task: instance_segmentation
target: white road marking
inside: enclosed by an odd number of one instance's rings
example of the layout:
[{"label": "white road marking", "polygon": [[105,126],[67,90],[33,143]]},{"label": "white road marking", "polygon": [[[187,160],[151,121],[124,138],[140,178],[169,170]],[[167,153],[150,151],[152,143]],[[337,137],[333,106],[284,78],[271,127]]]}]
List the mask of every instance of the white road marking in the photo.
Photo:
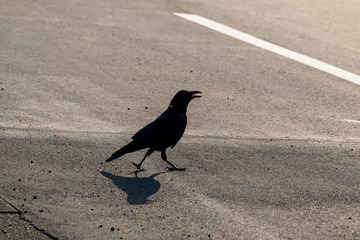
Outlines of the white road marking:
[{"label": "white road marking", "polygon": [[349,119],[345,119],[344,117],[344,119],[334,118],[329,118],[330,120],[343,122],[350,123],[360,124],[360,120]]},{"label": "white road marking", "polygon": [[350,123],[360,123],[360,121],[356,120],[348,119],[343,119],[342,121]]},{"label": "white road marking", "polygon": [[175,15],[185,19],[196,23],[239,40],[243,41],[250,44],[258,47],[275,53],[312,67],[333,75],[356,84],[360,86],[360,76],[326,63],[293,51],[279,46],[268,42],[232,28],[222,24],[195,14],[178,13],[174,13]]}]

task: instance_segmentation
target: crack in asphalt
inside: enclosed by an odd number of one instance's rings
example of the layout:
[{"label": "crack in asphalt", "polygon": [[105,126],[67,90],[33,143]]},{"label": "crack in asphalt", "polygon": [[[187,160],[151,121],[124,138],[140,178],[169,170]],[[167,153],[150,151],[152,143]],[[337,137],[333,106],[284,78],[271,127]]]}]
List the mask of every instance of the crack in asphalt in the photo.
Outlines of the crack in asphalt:
[{"label": "crack in asphalt", "polygon": [[15,211],[0,211],[0,214],[18,214],[19,219],[27,223],[36,230],[45,235],[51,239],[54,240],[58,240],[58,238],[52,235],[45,230],[38,227],[34,224],[33,224],[31,220],[27,219],[23,216],[24,213],[15,206],[1,196],[0,195],[0,199],[1,199],[6,203],[11,206],[14,210]]}]

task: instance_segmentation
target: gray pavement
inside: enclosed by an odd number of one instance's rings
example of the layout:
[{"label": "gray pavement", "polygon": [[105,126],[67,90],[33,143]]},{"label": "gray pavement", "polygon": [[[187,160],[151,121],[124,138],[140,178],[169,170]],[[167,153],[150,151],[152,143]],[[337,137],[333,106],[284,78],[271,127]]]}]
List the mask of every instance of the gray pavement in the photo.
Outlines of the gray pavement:
[{"label": "gray pavement", "polygon": [[11,204],[4,199],[0,197],[0,227],[1,230],[0,235],[1,239],[54,239],[54,237],[47,233],[43,230],[38,228],[31,223],[32,222],[22,217],[21,211]]},{"label": "gray pavement", "polygon": [[[359,86],[215,32],[175,16],[174,12],[195,13],[285,47],[359,74],[359,3],[355,1],[340,2],[316,1],[289,2],[285,1],[217,1],[111,1],[94,2],[78,1],[0,1],[0,151],[1,239],[286,239],[360,239],[360,141]],[[203,97],[191,103],[188,109],[188,127],[184,136],[173,150],[168,151],[169,161],[188,169],[184,172],[167,172],[159,153],[152,154],[144,164],[145,172],[135,173],[131,162],[141,160],[144,152],[129,154],[109,164],[102,162],[129,140],[133,133],[155,118],[164,110],[175,93],[180,89],[201,90]]]}]

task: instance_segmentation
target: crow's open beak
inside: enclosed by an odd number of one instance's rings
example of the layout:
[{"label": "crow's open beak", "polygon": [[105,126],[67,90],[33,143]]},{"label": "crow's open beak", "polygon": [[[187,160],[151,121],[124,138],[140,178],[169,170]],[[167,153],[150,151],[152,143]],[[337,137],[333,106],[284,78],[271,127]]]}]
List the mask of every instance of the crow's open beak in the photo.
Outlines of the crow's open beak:
[{"label": "crow's open beak", "polygon": [[198,94],[202,92],[200,91],[192,91],[190,92],[191,94],[191,100],[195,98],[198,98],[202,96],[196,95],[194,94]]}]

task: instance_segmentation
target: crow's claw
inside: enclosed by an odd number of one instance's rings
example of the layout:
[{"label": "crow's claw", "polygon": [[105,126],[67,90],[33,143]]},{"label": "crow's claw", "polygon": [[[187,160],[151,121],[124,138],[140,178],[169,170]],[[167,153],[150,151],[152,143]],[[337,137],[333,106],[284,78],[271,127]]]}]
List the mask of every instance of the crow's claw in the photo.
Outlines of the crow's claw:
[{"label": "crow's claw", "polygon": [[144,171],[144,169],[140,167],[142,166],[139,164],[134,163],[136,162],[132,162],[133,165],[137,167],[136,168],[140,171]]},{"label": "crow's claw", "polygon": [[167,167],[167,170],[170,171],[184,171],[187,169],[185,168],[171,167]]}]

